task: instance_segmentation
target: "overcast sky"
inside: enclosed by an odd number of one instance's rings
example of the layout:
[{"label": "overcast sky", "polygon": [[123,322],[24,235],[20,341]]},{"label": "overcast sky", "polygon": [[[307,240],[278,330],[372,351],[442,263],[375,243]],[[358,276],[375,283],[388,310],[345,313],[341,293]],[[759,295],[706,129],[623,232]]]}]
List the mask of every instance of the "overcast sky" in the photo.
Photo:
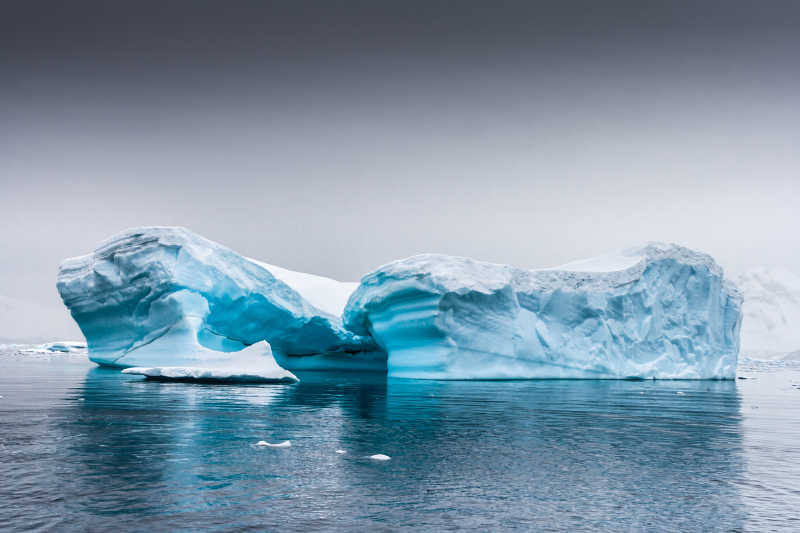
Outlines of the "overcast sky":
[{"label": "overcast sky", "polygon": [[782,265],[800,271],[800,2],[783,2],[457,2],[405,0],[401,2],[37,2],[2,2],[0,21],[0,295],[56,306],[55,276],[61,258],[87,253],[113,233],[136,225],[182,225],[245,254],[290,268],[352,281],[388,260],[433,250],[525,267],[549,266],[650,240],[672,241],[711,253],[732,274],[757,265]]}]

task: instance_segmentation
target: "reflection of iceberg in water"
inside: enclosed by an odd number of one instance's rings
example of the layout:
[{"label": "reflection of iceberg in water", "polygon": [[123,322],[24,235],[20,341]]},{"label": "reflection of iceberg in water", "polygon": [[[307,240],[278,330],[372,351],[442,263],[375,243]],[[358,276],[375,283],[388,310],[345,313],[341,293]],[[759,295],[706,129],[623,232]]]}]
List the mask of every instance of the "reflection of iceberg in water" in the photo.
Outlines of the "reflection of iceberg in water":
[{"label": "reflection of iceberg in water", "polygon": [[176,383],[147,382],[111,369],[99,367],[90,369],[77,393],[81,398],[66,416],[58,419],[51,430],[66,447],[61,453],[70,460],[61,464],[58,482],[65,485],[54,489],[66,494],[87,496],[68,498],[67,512],[97,514],[97,524],[107,524],[101,515],[115,508],[120,515],[114,522],[121,527],[140,527],[139,516],[204,508],[208,504],[202,491],[222,487],[232,478],[252,477],[255,483],[266,475],[255,470],[239,473],[222,459],[256,441],[264,431],[252,424],[242,423],[242,413],[253,413],[243,419],[259,418],[286,385],[211,386]]},{"label": "reflection of iceberg in water", "polygon": [[410,380],[388,380],[385,412],[394,449],[406,464],[430,464],[429,468],[415,468],[415,481],[406,497],[422,506],[435,506],[437,501],[456,501],[479,514],[482,494],[509,493],[513,496],[501,505],[514,510],[516,523],[542,527],[561,509],[569,509],[569,515],[581,518],[573,523],[603,529],[602,523],[628,524],[618,529],[647,529],[657,524],[669,524],[669,529],[688,530],[701,523],[715,530],[740,530],[745,517],[736,483],[745,465],[741,448],[740,403],[735,382],[687,383],[590,381],[586,382],[552,381],[489,383],[485,382],[447,382],[429,383]]},{"label": "reflection of iceberg in water", "polygon": [[[119,529],[143,527],[140,516],[151,516],[161,530],[197,522],[228,528],[278,529],[290,522],[295,529],[320,529],[344,522],[350,530],[365,530],[376,523],[403,524],[408,516],[422,517],[421,530],[458,526],[497,531],[510,521],[529,531],[553,526],[554,516],[563,530],[608,530],[611,523],[619,530],[676,529],[742,530],[745,516],[737,486],[743,469],[739,398],[735,382],[625,382],[615,381],[447,382],[385,379],[375,375],[311,373],[295,385],[219,386],[150,383],[101,369],[92,369],[77,392],[85,401],[74,401],[64,415],[52,421],[51,431],[64,443],[53,490],[69,495],[62,511],[88,515],[89,526],[107,524],[109,508]],[[257,441],[292,441],[291,449],[257,449]],[[380,464],[364,458],[380,452],[393,458]]]}]

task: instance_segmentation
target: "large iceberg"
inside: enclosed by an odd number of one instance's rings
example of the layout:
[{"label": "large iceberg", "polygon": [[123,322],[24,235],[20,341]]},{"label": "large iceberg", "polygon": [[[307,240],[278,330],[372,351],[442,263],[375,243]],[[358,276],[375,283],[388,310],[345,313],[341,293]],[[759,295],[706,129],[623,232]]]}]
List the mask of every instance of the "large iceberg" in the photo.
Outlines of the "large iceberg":
[{"label": "large iceberg", "polygon": [[[91,254],[66,260],[60,265],[57,287],[62,298],[87,340],[90,360],[109,366],[154,368],[168,366],[225,368],[238,357],[237,353],[260,341],[267,341],[276,355],[285,361],[314,354],[333,354],[346,362],[349,354],[370,353],[378,349],[371,337],[358,335],[344,328],[339,315],[354,285],[294,272],[243,257],[227,248],[182,228],[172,227],[144,227],[123,232],[103,243]],[[378,351],[376,358],[385,360],[385,355]]]},{"label": "large iceberg", "polygon": [[295,376],[286,370],[319,369],[388,370],[390,376],[439,379],[600,378],[734,378],[739,347],[741,296],[709,256],[675,245],[656,243],[551,269],[527,270],[444,255],[426,254],[390,263],[367,275],[357,284],[296,272],[245,257],[182,228],[148,227],[126,231],[109,239],[89,255],[66,260],[60,267],[57,288],[87,340],[91,360],[155,378],[293,380]]},{"label": "large iceberg", "polygon": [[784,268],[765,268],[761,267],[750,270],[737,279],[737,284],[745,297],[742,308],[743,320],[741,331],[741,353],[746,356],[769,359],[800,357],[800,276]]},{"label": "large iceberg", "polygon": [[603,378],[734,379],[739,346],[741,296],[734,285],[724,279],[722,270],[709,256],[676,245],[653,243],[614,254],[550,269],[532,271],[445,255],[425,254],[390,263],[365,276],[349,300],[344,313],[344,324],[358,335],[372,335],[387,352],[389,376],[438,379]]}]

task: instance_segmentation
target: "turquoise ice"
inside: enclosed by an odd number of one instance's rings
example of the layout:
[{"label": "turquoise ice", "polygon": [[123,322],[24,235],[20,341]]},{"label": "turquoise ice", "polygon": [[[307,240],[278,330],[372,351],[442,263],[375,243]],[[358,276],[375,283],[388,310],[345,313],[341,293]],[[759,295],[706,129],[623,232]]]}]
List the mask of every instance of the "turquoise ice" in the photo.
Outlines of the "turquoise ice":
[{"label": "turquoise ice", "polygon": [[365,276],[343,312],[345,325],[359,335],[372,335],[388,353],[388,374],[395,377],[442,379],[593,378],[734,379],[739,347],[741,297],[734,285],[724,279],[722,270],[710,256],[675,245],[654,243],[553,269],[532,271],[445,255],[425,254],[390,263]]},{"label": "turquoise ice", "polygon": [[[90,254],[66,260],[60,266],[57,288],[87,340],[90,359],[104,365],[123,367],[200,366],[226,366],[239,352],[259,341],[267,341],[274,352],[283,358],[331,352],[345,358],[348,354],[377,349],[372,339],[352,333],[342,326],[340,312],[352,288],[333,280],[289,271],[246,258],[225,247],[182,228],[170,227],[145,227],[126,231],[111,238]],[[307,286],[314,289],[308,300],[297,290]]]}]

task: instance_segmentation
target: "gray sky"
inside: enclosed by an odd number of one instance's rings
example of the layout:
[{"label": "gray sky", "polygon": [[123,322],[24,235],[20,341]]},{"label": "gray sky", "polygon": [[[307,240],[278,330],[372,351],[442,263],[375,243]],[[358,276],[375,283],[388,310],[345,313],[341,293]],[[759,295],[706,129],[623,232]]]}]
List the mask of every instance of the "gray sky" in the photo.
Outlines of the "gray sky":
[{"label": "gray sky", "polygon": [[248,255],[293,269],[350,280],[389,260],[427,250],[527,267],[548,266],[650,240],[670,240],[711,253],[733,275],[756,265],[782,265],[800,271],[798,239],[800,192],[800,6],[795,2],[443,2],[422,2],[79,2],[4,2],[0,22],[0,295],[58,306],[55,277],[60,259],[85,253],[114,232],[136,225],[182,225]]}]

